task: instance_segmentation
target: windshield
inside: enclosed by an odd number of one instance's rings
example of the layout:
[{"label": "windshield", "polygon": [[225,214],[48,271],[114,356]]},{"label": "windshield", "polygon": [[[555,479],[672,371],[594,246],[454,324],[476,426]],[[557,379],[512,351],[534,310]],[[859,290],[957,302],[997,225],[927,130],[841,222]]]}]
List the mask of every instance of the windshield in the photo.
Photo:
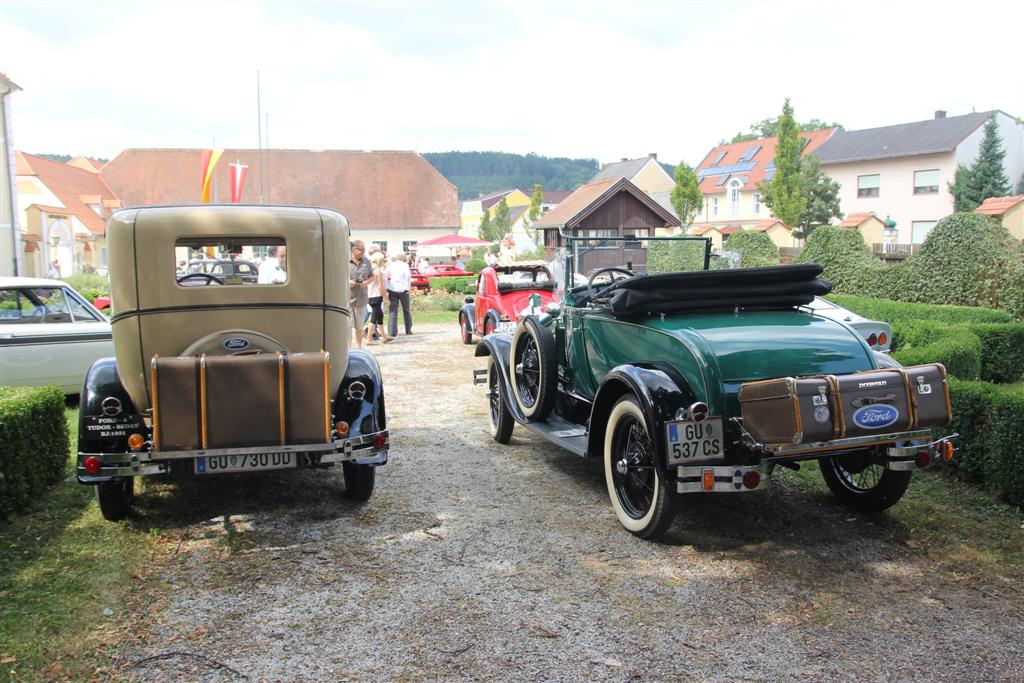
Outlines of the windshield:
[{"label": "windshield", "polygon": [[610,236],[600,235],[600,231],[592,230],[583,235],[562,235],[566,246],[557,250],[556,260],[565,264],[564,272],[555,271],[555,276],[562,288],[585,285],[591,273],[604,268],[621,268],[640,275],[651,275],[661,273],[707,270],[713,266],[710,252],[711,242],[707,237],[686,237]]}]

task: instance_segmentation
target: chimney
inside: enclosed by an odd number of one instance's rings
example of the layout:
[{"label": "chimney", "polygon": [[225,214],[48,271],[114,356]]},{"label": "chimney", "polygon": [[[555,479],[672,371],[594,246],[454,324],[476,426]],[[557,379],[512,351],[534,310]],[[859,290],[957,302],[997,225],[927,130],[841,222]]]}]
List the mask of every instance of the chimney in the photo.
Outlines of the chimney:
[{"label": "chimney", "polygon": [[654,159],[652,160],[657,160],[657,153],[649,153],[649,158]]},{"label": "chimney", "polygon": [[934,118],[937,119],[941,119],[946,118],[946,111],[944,110],[936,110],[934,114]]}]

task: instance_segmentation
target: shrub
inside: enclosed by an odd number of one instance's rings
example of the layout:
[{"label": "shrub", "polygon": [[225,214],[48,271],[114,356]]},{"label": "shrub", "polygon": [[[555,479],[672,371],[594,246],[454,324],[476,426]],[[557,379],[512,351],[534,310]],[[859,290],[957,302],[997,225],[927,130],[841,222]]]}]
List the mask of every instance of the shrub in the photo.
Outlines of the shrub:
[{"label": "shrub", "polygon": [[968,325],[967,329],[980,339],[982,348],[980,376],[982,380],[1000,383],[1009,383],[1024,379],[1024,323],[988,323]]},{"label": "shrub", "polygon": [[478,273],[488,266],[486,262],[483,258],[471,258],[466,264],[465,270],[476,273]]},{"label": "shrub", "polygon": [[77,291],[90,302],[98,296],[105,295],[109,295],[110,285],[107,278],[94,273],[79,273],[62,278],[65,282]]},{"label": "shrub", "polygon": [[1005,499],[1014,504],[1024,503],[1024,451],[1019,447],[1024,441],[1024,392],[1018,387],[1005,387],[982,382],[950,380],[950,387],[954,418],[950,430],[961,434],[958,456],[951,465],[966,481],[981,482],[994,489]]},{"label": "shrub", "polygon": [[889,268],[883,265],[872,253],[857,230],[828,226],[816,228],[807,239],[805,247],[795,259],[796,263],[817,263],[823,267],[823,277],[833,283],[833,291],[838,293],[857,294],[874,293],[884,285]]},{"label": "shrub", "polygon": [[706,242],[702,240],[653,240],[649,243],[647,255],[648,272],[654,273],[663,272],[684,272],[704,269],[704,260],[706,249]]},{"label": "shrub", "polygon": [[430,288],[457,294],[470,294],[474,292],[477,278],[474,274],[473,276],[440,276],[430,278]]},{"label": "shrub", "polygon": [[777,265],[779,261],[779,249],[765,232],[751,231],[734,232],[727,240],[726,247],[729,251],[736,251],[741,254],[740,267],[756,267]]},{"label": "shrub", "polygon": [[887,322],[893,324],[908,320],[926,320],[956,324],[967,323],[1004,323],[1011,322],[1013,317],[1007,312],[975,307],[942,305],[902,302],[885,299],[835,294],[829,294],[827,299],[864,317]]},{"label": "shrub", "polygon": [[943,364],[949,374],[960,379],[975,380],[980,377],[982,348],[980,340],[968,330],[928,321],[914,321],[910,320],[893,326],[892,357],[904,365],[914,365],[937,362]]},{"label": "shrub", "polygon": [[60,479],[68,459],[69,440],[64,411],[64,396],[57,387],[0,387],[0,518],[21,508],[39,494],[41,488]]},{"label": "shrub", "polygon": [[434,290],[429,292],[416,292],[411,296],[410,307],[413,312],[420,311],[459,311],[465,302],[465,295],[448,293],[438,290]]}]

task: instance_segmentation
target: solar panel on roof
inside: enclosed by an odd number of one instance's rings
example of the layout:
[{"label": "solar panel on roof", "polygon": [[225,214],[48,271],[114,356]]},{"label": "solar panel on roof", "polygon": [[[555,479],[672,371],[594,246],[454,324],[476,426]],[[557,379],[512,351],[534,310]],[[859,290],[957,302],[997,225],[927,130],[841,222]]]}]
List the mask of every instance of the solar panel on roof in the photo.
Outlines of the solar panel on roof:
[{"label": "solar panel on roof", "polygon": [[715,166],[717,166],[722,160],[726,154],[726,152],[725,151],[721,151],[718,155],[714,162],[710,165]]},{"label": "solar panel on roof", "polygon": [[761,145],[756,145],[746,150],[742,156],[739,161],[742,162],[750,161],[758,152],[762,147]]},{"label": "solar panel on roof", "polygon": [[718,181],[715,186],[721,186],[725,184],[729,178],[729,175],[723,175]]}]

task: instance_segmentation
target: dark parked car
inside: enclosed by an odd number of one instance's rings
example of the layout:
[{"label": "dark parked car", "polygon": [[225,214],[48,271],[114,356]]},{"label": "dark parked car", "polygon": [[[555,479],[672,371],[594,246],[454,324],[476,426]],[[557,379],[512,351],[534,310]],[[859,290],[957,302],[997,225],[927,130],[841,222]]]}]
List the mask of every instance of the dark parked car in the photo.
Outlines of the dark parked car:
[{"label": "dark parked car", "polygon": [[[490,432],[497,442],[508,443],[516,423],[574,454],[603,458],[608,495],[618,520],[629,531],[645,539],[661,535],[673,521],[676,494],[754,491],[765,487],[775,466],[798,468],[801,461],[818,460],[827,486],[840,501],[860,510],[879,511],[896,503],[906,491],[913,470],[954,457],[956,436],[937,438],[931,429],[949,425],[951,410],[944,368],[937,364],[902,368],[886,354],[873,350],[854,327],[818,314],[807,305],[831,289],[815,264],[709,271],[709,247],[702,238],[587,238],[564,235],[564,299],[541,314],[522,317],[512,334],[498,332],[484,337],[475,354],[487,357],[487,369],[475,371],[475,381],[486,384]],[[678,264],[695,262],[705,270],[681,272]],[[622,254],[623,265],[607,265]]]}]

